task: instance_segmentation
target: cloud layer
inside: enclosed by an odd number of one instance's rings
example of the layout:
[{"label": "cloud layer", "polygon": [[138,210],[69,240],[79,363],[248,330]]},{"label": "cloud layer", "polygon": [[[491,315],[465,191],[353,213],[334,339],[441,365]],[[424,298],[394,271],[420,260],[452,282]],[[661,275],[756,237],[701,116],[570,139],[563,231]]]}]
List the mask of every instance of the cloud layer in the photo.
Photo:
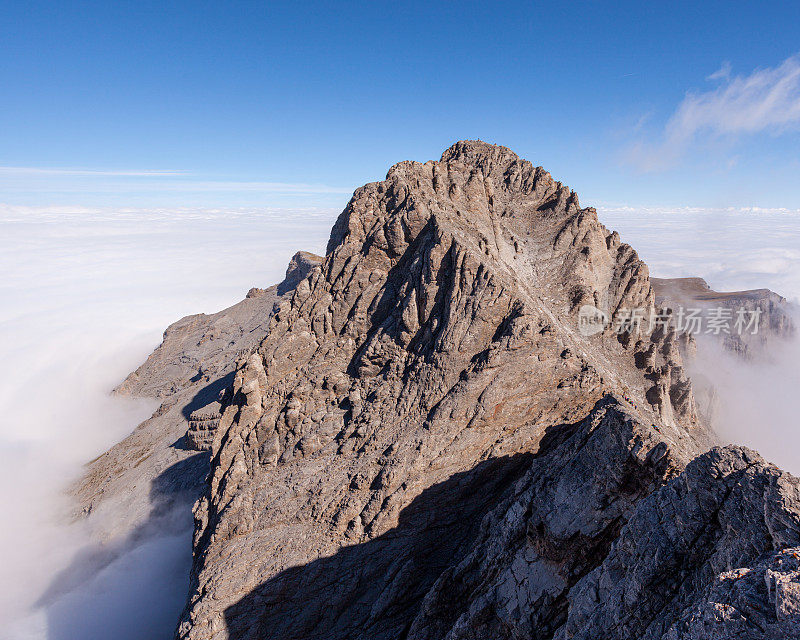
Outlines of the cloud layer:
[{"label": "cloud layer", "polygon": [[82,525],[65,525],[71,505],[63,492],[67,483],[81,475],[82,465],[124,437],[155,408],[152,402],[109,397],[108,392],[158,344],[165,326],[190,313],[217,311],[243,298],[250,286],[267,286],[282,279],[289,257],[299,249],[323,252],[337,210],[307,209],[104,209],[81,207],[38,207],[0,206],[0,298],[0,401],[4,407],[0,421],[0,502],[5,524],[0,530],[0,547],[6,550],[0,581],[0,635],[11,640],[73,639],[106,640],[111,627],[124,639],[170,637],[185,597],[190,555],[190,513],[181,528],[160,532],[123,554],[78,589],[52,601],[44,610],[33,606],[55,577],[89,542],[93,532]]},{"label": "cloud layer", "polygon": [[800,304],[800,210],[755,208],[645,207],[598,207],[598,215],[605,225],[619,231],[625,241],[632,245],[649,266],[652,275],[659,277],[676,277],[697,276],[705,278],[715,290],[726,291],[767,287]]},{"label": "cloud layer", "polygon": [[[0,547],[13,550],[0,573],[0,626],[11,640],[77,637],[87,640],[106,640],[109,628],[121,629],[120,639],[170,637],[185,595],[189,556],[189,520],[183,530],[167,530],[115,559],[81,587],[52,602],[45,610],[31,608],[53,577],[86,547],[90,531],[64,524],[62,518],[70,506],[62,492],[66,483],[80,474],[83,464],[126,435],[153,407],[148,403],[108,397],[107,391],[142,361],[168,324],[189,313],[216,311],[238,301],[251,286],[265,286],[281,279],[289,257],[298,249],[322,252],[338,209],[237,208],[123,209],[80,207],[31,207],[0,205],[0,293],[5,303],[0,311],[0,400],[5,408],[0,419],[0,483],[15,490],[0,493],[0,511],[11,526],[0,527]],[[787,210],[609,207],[600,209],[600,219],[636,248],[658,276],[700,275],[720,290],[767,286],[791,298],[800,299],[800,212]],[[747,406],[737,413],[747,419],[728,423],[727,437],[761,448],[767,457],[800,471],[800,464],[786,452],[800,451],[795,409],[788,401],[794,363],[787,349],[787,367],[754,372],[755,379],[733,375],[724,377],[726,393]],[[775,410],[766,422],[763,412],[747,411],[748,389],[770,394],[769,403]],[[770,374],[784,374],[784,383],[770,384]]]}]

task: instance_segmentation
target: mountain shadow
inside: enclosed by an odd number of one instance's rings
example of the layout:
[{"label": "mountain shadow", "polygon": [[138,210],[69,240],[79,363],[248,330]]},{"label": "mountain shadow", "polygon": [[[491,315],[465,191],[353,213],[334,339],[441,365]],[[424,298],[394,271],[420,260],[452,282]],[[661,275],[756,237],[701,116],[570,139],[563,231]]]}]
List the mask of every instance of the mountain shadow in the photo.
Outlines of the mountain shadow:
[{"label": "mountain shadow", "polygon": [[425,595],[442,573],[459,562],[472,547],[478,535],[483,517],[510,494],[513,484],[525,473],[534,455],[526,453],[483,461],[468,471],[455,474],[446,480],[425,490],[401,512],[395,528],[370,541],[341,548],[335,555],[286,570],[262,584],[224,612],[231,640],[268,637],[277,640],[368,639],[403,638]]},{"label": "mountain shadow", "polygon": [[185,600],[185,594],[191,562],[190,545],[192,526],[191,508],[198,496],[209,467],[209,454],[202,451],[172,465],[152,481],[149,493],[151,508],[147,519],[121,540],[108,542],[94,542],[80,551],[66,568],[56,574],[48,588],[35,605],[45,610],[47,621],[47,638],[51,640],[102,640],[112,635],[119,640],[139,640],[143,637],[169,637]]}]

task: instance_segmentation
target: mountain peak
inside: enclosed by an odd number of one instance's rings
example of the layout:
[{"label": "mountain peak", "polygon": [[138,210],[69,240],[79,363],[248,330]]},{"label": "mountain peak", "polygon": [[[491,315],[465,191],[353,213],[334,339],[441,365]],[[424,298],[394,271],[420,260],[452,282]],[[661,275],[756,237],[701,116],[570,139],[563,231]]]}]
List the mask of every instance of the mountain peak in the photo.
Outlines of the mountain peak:
[{"label": "mountain peak", "polygon": [[[692,345],[671,328],[619,331],[601,325],[586,333],[578,321],[585,309],[599,314],[652,307],[665,290],[699,297],[773,304],[775,296],[756,292],[714,293],[701,280],[651,281],[646,264],[563,185],[505,148],[468,140],[452,146],[440,161],[399,163],[380,181],[358,188],[334,227],[326,257],[296,253],[280,286],[253,290],[244,301],[217,314],[186,317],[168,328],[161,346],[122,386],[129,392],[156,390],[165,402],[125,441],[94,462],[81,491],[89,511],[130,487],[158,487],[165,497],[197,492],[190,596],[176,636],[181,640],[252,638],[350,640],[508,640],[519,637],[572,638],[620,637],[672,640],[738,636],[772,640],[799,635],[800,482],[743,448],[709,449],[714,439],[698,416],[682,358]],[[151,505],[147,492],[139,490],[132,509]]]},{"label": "mountain peak", "polygon": [[[235,626],[234,638],[276,633],[276,637],[396,637],[409,622],[402,610],[420,607],[422,594],[434,583],[439,560],[419,565],[427,553],[442,554],[454,563],[482,516],[528,468],[530,456],[559,448],[578,429],[615,454],[619,469],[636,469],[635,489],[609,512],[609,518],[619,518],[639,491],[680,471],[709,438],[698,421],[674,332],[621,338],[610,330],[584,337],[577,329],[577,310],[586,303],[606,310],[654,304],[647,269],[633,250],[599,223],[594,209],[581,209],[573,192],[506,148],[476,141],[453,144],[439,162],[402,162],[389,169],[386,180],[359,187],[333,227],[326,258],[277,303],[266,337],[256,349],[242,355],[213,441],[208,490],[196,507],[195,594],[181,626],[181,638],[204,639],[222,600],[230,605],[227,624]],[[300,602],[277,595],[294,579],[289,569],[329,556],[336,559],[318,571],[361,575],[350,587],[306,589]],[[364,545],[363,554],[385,537],[403,539],[409,544],[391,544],[366,566],[358,553],[340,553],[344,545]],[[588,511],[561,525],[566,536],[590,529]],[[393,562],[408,563],[399,573],[407,587],[385,584]],[[460,499],[462,488],[487,482],[496,489]],[[469,522],[460,528],[443,507],[450,500]],[[253,618],[244,613],[255,601],[275,603]],[[251,589],[255,600],[234,601],[243,589]]]},{"label": "mountain peak", "polygon": [[490,162],[500,164],[507,164],[514,161],[519,161],[519,157],[510,148],[478,140],[462,140],[455,143],[443,152],[440,162],[461,162],[467,164],[481,165]]}]

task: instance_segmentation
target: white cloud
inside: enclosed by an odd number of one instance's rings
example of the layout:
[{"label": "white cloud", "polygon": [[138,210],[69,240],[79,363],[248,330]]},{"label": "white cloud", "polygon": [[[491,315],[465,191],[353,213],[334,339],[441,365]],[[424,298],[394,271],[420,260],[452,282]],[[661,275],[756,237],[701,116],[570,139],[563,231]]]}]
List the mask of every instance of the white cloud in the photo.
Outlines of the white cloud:
[{"label": "white cloud", "polygon": [[728,291],[766,287],[796,302],[800,301],[800,210],[784,208],[737,207],[714,208],[698,207],[621,206],[598,206],[598,216],[606,226],[619,232],[623,240],[634,247],[656,277],[704,277],[715,290]]},{"label": "white cloud", "polygon": [[710,81],[719,80],[729,80],[732,72],[732,66],[729,61],[725,61],[717,71],[709,75],[706,79]]},{"label": "white cloud", "polygon": [[[92,226],[101,222],[144,221],[187,222],[191,220],[231,220],[242,217],[271,221],[320,217],[327,219],[341,210],[325,207],[273,207],[269,206],[255,207],[123,207],[68,205],[42,205],[36,206],[0,203],[0,223],[17,222],[35,223],[39,224],[74,220],[85,226],[81,227],[82,233],[91,233]],[[111,233],[112,229],[106,226],[98,229],[103,233]]]},{"label": "white cloud", "polygon": [[719,82],[719,86],[708,91],[688,93],[667,122],[659,143],[640,142],[631,149],[629,160],[644,171],[663,169],[675,162],[703,137],[736,139],[744,135],[763,133],[778,135],[800,128],[800,53],[787,59],[777,67],[757,70],[746,76],[731,76],[730,64],[726,63],[717,71],[709,76],[708,80]]},{"label": "white cloud", "polygon": [[352,194],[352,188],[332,186],[326,184],[261,180],[236,180],[208,178],[180,170],[118,170],[75,168],[58,168],[11,166],[0,166],[0,189],[7,193],[106,193],[117,194],[130,192],[165,193],[250,193],[294,195],[333,194]]},{"label": "white cloud", "polygon": [[251,181],[226,181],[216,180],[214,181],[187,181],[164,183],[152,186],[153,191],[184,191],[205,192],[252,191],[268,193],[297,194],[352,194],[353,188],[334,187],[322,184],[294,183]]}]

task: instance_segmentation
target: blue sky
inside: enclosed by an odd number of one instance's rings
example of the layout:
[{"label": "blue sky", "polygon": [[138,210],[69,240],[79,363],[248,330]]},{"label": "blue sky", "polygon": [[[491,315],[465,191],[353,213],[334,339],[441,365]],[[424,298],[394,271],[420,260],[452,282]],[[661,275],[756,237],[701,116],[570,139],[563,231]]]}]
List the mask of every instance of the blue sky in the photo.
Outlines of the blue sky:
[{"label": "blue sky", "polygon": [[378,2],[360,3],[168,2],[1,2],[0,7],[0,203],[16,205],[159,206],[343,206],[354,187],[381,178],[394,161],[436,159],[455,139],[479,138],[509,146],[579,191],[583,204],[618,205],[800,208],[797,176],[800,165],[800,3],[673,2],[565,3]]}]

